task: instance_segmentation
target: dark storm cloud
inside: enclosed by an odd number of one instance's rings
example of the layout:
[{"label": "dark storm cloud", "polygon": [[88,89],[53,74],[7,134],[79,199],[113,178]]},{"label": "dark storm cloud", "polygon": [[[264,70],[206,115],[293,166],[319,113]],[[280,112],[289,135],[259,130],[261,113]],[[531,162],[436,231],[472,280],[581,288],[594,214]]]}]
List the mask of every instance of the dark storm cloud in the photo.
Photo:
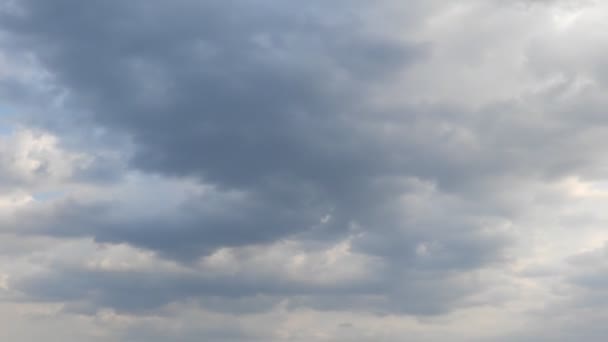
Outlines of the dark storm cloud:
[{"label": "dark storm cloud", "polygon": [[[23,16],[3,18],[4,27],[30,48],[54,76],[56,83],[70,91],[69,102],[91,114],[93,120],[132,137],[136,148],[132,166],[148,171],[175,176],[194,176],[225,189],[246,192],[250,208],[236,208],[230,211],[234,217],[228,226],[244,228],[229,233],[236,239],[257,239],[238,235],[257,235],[266,240],[282,236],[281,231],[291,232],[306,229],[331,210],[344,226],[357,210],[365,210],[386,195],[373,183],[395,171],[391,152],[360,126],[367,104],[360,100],[368,86],[425,55],[426,47],[418,43],[404,44],[367,33],[365,23],[355,15],[361,4],[327,6],[317,2],[296,6],[270,1],[205,2],[179,1],[170,5],[137,1],[127,3],[115,1],[91,4],[63,0],[52,4],[23,1]],[[225,231],[221,223],[201,222],[200,227],[218,226],[217,232]],[[215,240],[214,234],[207,234],[206,240]]]},{"label": "dark storm cloud", "polygon": [[[65,114],[56,119],[39,120],[65,135],[71,134],[58,124],[67,121],[82,121],[105,129],[118,137],[129,136],[135,148],[130,168],[167,177],[189,178],[213,186],[217,194],[211,197],[193,197],[171,211],[140,216],[119,215],[121,200],[93,204],[65,201],[19,211],[15,228],[22,233],[48,234],[58,237],[92,236],[99,242],[126,243],[189,263],[222,247],[270,243],[287,237],[316,243],[329,243],[352,234],[354,250],[381,258],[388,266],[369,295],[381,297],[381,302],[363,305],[419,314],[438,313],[449,310],[452,303],[480,288],[475,282],[452,286],[450,294],[441,297],[454,272],[464,272],[501,260],[509,240],[505,235],[481,232],[485,221],[501,222],[501,210],[465,190],[507,162],[487,151],[475,152],[460,139],[470,122],[458,123],[459,110],[422,105],[398,110],[380,109],[369,101],[373,90],[432,54],[432,43],[417,41],[403,42],[375,32],[366,20],[364,3],[311,1],[297,4],[275,1],[95,1],[58,0],[53,2],[21,1],[19,14],[3,14],[0,26],[10,38],[10,45],[33,54],[50,76],[51,88],[63,90]],[[31,297],[64,300],[86,297],[95,304],[126,310],[157,307],[182,298],[213,295],[204,291],[210,285],[202,281],[162,282],[157,288],[147,275],[63,272],[19,285]],[[321,295],[322,290],[299,288],[297,283],[252,290],[235,278],[216,289],[230,295]],[[139,296],[129,296],[142,283],[152,285]]]},{"label": "dark storm cloud", "polygon": [[[153,250],[173,258],[190,261],[203,254],[208,254],[217,248],[223,246],[239,246],[273,241],[305,229],[314,227],[326,212],[317,204],[301,205],[298,212],[291,212],[283,208],[279,202],[266,202],[246,196],[245,198],[233,200],[212,199],[205,202],[196,201],[196,211],[184,208],[178,208],[168,214],[157,214],[152,212],[144,217],[115,217],[114,211],[119,210],[120,204],[109,202],[81,203],[71,200],[60,202],[39,210],[25,210],[19,213],[20,220],[16,229],[25,232],[48,234],[67,237],[93,235],[98,242],[127,242],[135,246]],[[195,205],[190,201],[189,206]]]}]

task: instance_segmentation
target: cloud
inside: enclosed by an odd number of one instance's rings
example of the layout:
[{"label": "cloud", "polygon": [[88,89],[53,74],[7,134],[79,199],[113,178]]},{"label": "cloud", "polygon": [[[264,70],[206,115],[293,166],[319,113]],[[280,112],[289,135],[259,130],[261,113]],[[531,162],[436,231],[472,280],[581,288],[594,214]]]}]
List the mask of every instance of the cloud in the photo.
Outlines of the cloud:
[{"label": "cloud", "polygon": [[[48,322],[81,321],[89,336],[127,342],[153,339],[251,341],[404,340],[440,341],[456,336],[475,341],[554,339],[567,341],[588,326],[574,316],[600,319],[604,312],[588,313],[592,303],[602,303],[604,279],[601,275],[605,188],[604,60],[602,37],[589,29],[602,24],[595,11],[604,7],[594,2],[522,1],[506,4],[493,1],[379,1],[309,1],[300,5],[270,0],[234,1],[103,1],[4,1],[0,7],[0,119],[9,131],[0,138],[0,188],[0,233],[11,247],[0,253],[0,298],[25,312],[44,311]],[[542,320],[568,320],[567,331],[543,332]]]}]

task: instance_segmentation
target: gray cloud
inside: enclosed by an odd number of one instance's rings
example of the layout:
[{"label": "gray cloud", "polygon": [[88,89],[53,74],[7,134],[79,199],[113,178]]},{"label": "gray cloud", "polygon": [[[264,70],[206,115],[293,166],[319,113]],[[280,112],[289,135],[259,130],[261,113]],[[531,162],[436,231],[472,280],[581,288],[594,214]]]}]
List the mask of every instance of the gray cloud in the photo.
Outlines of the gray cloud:
[{"label": "gray cloud", "polygon": [[[18,231],[62,237],[94,237],[98,242],[127,243],[174,259],[191,262],[220,248],[263,244],[294,237],[316,243],[327,243],[352,236],[354,250],[382,258],[390,270],[376,281],[381,287],[372,292],[394,310],[415,313],[438,313],[449,309],[452,302],[475,291],[476,283],[451,287],[451,294],[440,295],[447,288],[431,285],[438,282],[449,284],[453,271],[466,272],[501,260],[510,238],[500,233],[481,233],[483,222],[504,220],[496,206],[475,203],[477,197],[464,191],[502,166],[483,153],[458,156],[460,148],[471,150],[458,132],[459,109],[421,106],[392,110],[371,103],[372,91],[433,54],[431,42],[403,41],[374,33],[364,15],[367,5],[312,2],[299,6],[268,1],[150,3],[113,1],[91,4],[65,0],[53,4],[22,0],[20,15],[3,15],[3,29],[11,34],[12,44],[32,52],[49,73],[53,88],[64,90],[67,114],[131,138],[134,147],[131,168],[171,177],[190,177],[217,189],[215,196],[191,197],[167,212],[138,216],[121,213],[122,200],[82,205],[77,199],[22,210],[15,226]],[[114,276],[108,274],[60,273],[53,278],[29,282],[24,291],[36,296],[67,300],[99,292],[103,305],[119,309],[148,305],[152,307],[204,293],[182,289],[182,282],[163,284],[163,288],[127,302]],[[136,274],[122,275],[129,284],[150,283]],[[256,294],[243,285],[235,286],[234,295]],[[295,284],[280,289],[303,295]],[[418,195],[430,208],[417,209]],[[270,287],[257,292],[273,295],[278,290]],[[68,278],[73,279],[71,290],[61,284]],[[457,129],[443,134],[441,124]],[[400,202],[403,195],[411,197],[412,204]],[[56,286],[31,287],[42,282]],[[186,287],[205,288],[200,282]],[[456,192],[455,199],[442,191]],[[235,278],[222,286],[239,283]],[[390,125],[394,133],[383,132]]]},{"label": "gray cloud", "polygon": [[[575,270],[551,265],[559,256],[587,247],[602,220],[595,207],[603,198],[605,126],[601,108],[605,107],[602,53],[591,53],[587,43],[572,39],[581,33],[567,27],[589,3],[562,1],[518,1],[515,6],[483,1],[408,1],[404,14],[402,2],[317,1],[295,4],[271,0],[233,1],[52,1],[21,0],[0,15],[0,61],[12,69],[0,82],[0,98],[21,114],[10,118],[26,131],[44,132],[57,140],[50,145],[10,144],[0,151],[0,181],[20,195],[0,203],[1,232],[22,240],[44,237],[49,250],[23,252],[21,271],[0,268],[0,293],[19,301],[61,306],[61,315],[130,323],[117,339],[132,341],[153,338],[147,324],[134,322],[158,319],[167,323],[177,307],[192,305],[210,316],[240,323],[280,312],[292,318],[312,313],[308,318],[271,324],[276,331],[262,333],[252,327],[216,325],[204,331],[177,328],[169,337],[185,340],[199,333],[213,340],[317,340],[348,339],[372,327],[349,322],[361,317],[370,322],[416,316],[417,340],[438,341],[452,333],[423,325],[449,326],[451,320],[491,317],[505,317],[503,336],[484,335],[477,340],[528,340],[538,336],[567,341],[583,328],[575,323],[561,336],[540,332],[537,326],[518,329],[517,317],[562,317],[560,312],[602,302],[606,280],[595,271],[603,268],[602,257],[578,256],[592,265]],[[322,328],[328,315],[341,315],[324,336],[293,330],[309,321]],[[372,332],[355,337],[362,341],[394,339]],[[532,306],[543,301],[558,303],[549,313]],[[567,53],[559,42],[566,38],[581,49]],[[73,255],[60,249],[69,242],[78,247]],[[580,237],[566,230],[572,225],[581,226]],[[90,246],[112,246],[99,253]]]}]

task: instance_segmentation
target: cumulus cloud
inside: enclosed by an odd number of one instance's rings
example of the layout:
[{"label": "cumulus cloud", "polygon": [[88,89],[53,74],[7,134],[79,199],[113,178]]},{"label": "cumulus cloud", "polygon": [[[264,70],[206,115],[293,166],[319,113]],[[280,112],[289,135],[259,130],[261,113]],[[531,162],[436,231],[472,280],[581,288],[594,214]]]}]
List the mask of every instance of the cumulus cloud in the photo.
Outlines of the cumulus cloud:
[{"label": "cumulus cloud", "polygon": [[[602,206],[607,196],[603,146],[608,128],[603,117],[605,78],[601,13],[605,6],[593,1],[377,1],[311,1],[295,4],[271,0],[235,1],[52,1],[17,0],[0,2],[0,218],[0,317],[14,308],[20,312],[10,336],[18,342],[35,338],[17,327],[30,323],[35,331],[64,340],[61,325],[78,325],[79,340],[170,340],[264,341],[401,340],[440,341],[456,336],[463,341],[573,340],[577,334],[598,341],[602,331],[588,322],[603,318],[605,255]],[[544,330],[546,320],[565,323],[562,329]]]}]

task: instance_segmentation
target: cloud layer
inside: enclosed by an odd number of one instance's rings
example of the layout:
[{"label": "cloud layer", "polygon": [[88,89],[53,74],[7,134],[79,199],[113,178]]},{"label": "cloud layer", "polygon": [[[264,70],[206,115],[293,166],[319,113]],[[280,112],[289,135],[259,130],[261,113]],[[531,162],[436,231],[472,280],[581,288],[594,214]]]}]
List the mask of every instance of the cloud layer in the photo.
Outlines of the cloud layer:
[{"label": "cloud layer", "polygon": [[338,341],[442,341],[448,338],[465,341],[601,340],[606,278],[602,274],[606,261],[603,205],[608,197],[604,144],[608,130],[603,114],[606,82],[602,13],[607,6],[591,1],[377,1],[310,1],[300,4],[266,0],[239,1],[52,1],[0,1],[0,129],[0,316],[12,323],[2,337],[20,342],[39,339],[78,341]]}]

